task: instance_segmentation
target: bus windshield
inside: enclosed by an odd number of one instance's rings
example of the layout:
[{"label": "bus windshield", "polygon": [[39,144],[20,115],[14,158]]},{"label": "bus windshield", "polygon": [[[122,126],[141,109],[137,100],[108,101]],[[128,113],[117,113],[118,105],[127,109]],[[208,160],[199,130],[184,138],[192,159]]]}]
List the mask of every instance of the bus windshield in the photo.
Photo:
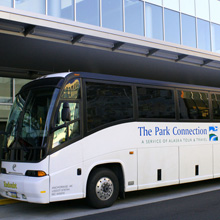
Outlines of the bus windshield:
[{"label": "bus windshield", "polygon": [[7,136],[4,141],[3,148],[3,155],[2,159],[9,161],[38,161],[45,157],[47,148],[46,147],[46,143],[49,129],[49,125],[52,112],[55,101],[59,92],[59,88],[50,87],[45,88],[37,88],[24,91],[18,94],[12,108],[6,127],[6,132]]}]

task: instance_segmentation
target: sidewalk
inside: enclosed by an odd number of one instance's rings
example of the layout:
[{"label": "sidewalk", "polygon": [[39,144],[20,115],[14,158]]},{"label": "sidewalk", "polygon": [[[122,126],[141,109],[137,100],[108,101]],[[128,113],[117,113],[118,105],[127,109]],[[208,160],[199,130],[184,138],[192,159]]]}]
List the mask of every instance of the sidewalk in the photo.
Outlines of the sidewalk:
[{"label": "sidewalk", "polygon": [[3,205],[11,204],[21,202],[16,200],[15,200],[2,197],[1,195],[0,198],[0,206]]}]

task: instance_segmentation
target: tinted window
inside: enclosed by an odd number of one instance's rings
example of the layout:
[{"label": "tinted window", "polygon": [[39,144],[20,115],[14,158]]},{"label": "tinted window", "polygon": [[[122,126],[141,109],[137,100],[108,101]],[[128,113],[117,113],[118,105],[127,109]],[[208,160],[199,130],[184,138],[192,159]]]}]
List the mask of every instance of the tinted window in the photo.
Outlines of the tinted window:
[{"label": "tinted window", "polygon": [[54,148],[68,140],[72,139],[79,136],[80,134],[80,119],[79,117],[80,107],[79,103],[69,102],[70,116],[70,123],[69,121],[68,126],[63,127],[62,125],[63,125],[67,122],[63,121],[62,120],[62,113],[64,102],[62,101],[60,105],[59,110],[57,114],[57,118],[55,121],[55,127],[58,128],[54,133],[53,142],[53,148]]},{"label": "tinted window", "polygon": [[[60,99],[59,107],[56,116],[55,121],[54,119],[55,124],[54,126],[55,128],[52,148],[54,148],[67,141],[73,139],[80,136],[80,80],[76,78],[75,78],[68,81],[63,89]],[[69,118],[64,117],[61,115],[68,115],[68,113],[64,114],[64,112],[66,112],[69,111]],[[66,126],[62,125],[66,124]]]},{"label": "tinted window", "polygon": [[131,33],[139,35],[144,35],[144,3],[138,0],[125,0],[125,31]]},{"label": "tinted window", "polygon": [[163,0],[163,6],[167,8],[174,9],[172,10],[177,10],[178,12],[179,8],[179,0]]},{"label": "tinted window", "polygon": [[210,39],[210,23],[207,21],[199,19],[197,19],[197,26],[198,30],[197,28],[198,38],[198,48],[206,50],[210,50],[210,44],[211,46]]},{"label": "tinted window", "polygon": [[88,131],[101,125],[102,125],[119,120],[132,118],[133,114],[132,91],[131,86],[126,86],[96,83],[89,82],[86,84],[87,94],[87,125]]},{"label": "tinted window", "polygon": [[195,17],[190,16],[182,14],[182,44],[187,46],[196,47],[196,22]]},{"label": "tinted window", "polygon": [[44,0],[36,0],[38,1],[34,0],[18,0],[20,1],[15,1],[15,8],[36,13],[46,14],[46,1]]},{"label": "tinted window", "polygon": [[59,1],[49,0],[47,1],[48,7],[48,15],[55,16],[53,17],[58,17],[67,19],[74,20],[74,1],[72,0],[65,0]]},{"label": "tinted window", "polygon": [[193,0],[180,0],[180,11],[183,13],[190,15],[195,16],[195,1]]},{"label": "tinted window", "polygon": [[0,0],[0,5],[2,6],[13,7],[13,3],[12,2],[14,1],[10,0]]},{"label": "tinted window", "polygon": [[212,40],[212,50],[213,52],[217,52],[220,53],[220,40],[219,42],[220,36],[220,25],[216,24],[211,23],[213,24],[211,24]]},{"label": "tinted window", "polygon": [[146,18],[145,16],[146,22],[146,35],[147,37],[156,39],[163,40],[163,11],[162,7],[161,7],[154,5],[146,3]]},{"label": "tinted window", "polygon": [[165,9],[164,8],[165,24],[165,41],[171,42],[174,43],[180,44],[180,20],[179,13],[171,10]]},{"label": "tinted window", "polygon": [[122,31],[123,29],[123,8],[122,10],[123,1],[121,0],[102,0],[102,26],[108,28],[117,30]]},{"label": "tinted window", "polygon": [[220,94],[212,94],[211,96],[212,100],[213,114],[213,118],[216,119],[220,119]]},{"label": "tinted window", "polygon": [[0,99],[0,103],[12,103],[13,101],[13,92],[12,94],[13,88],[13,80],[9,78],[6,78],[0,77],[0,95],[1,93]]},{"label": "tinted window", "polygon": [[92,0],[86,1],[88,0],[76,0],[76,20],[80,22],[86,23],[99,26],[100,22],[99,21],[99,13],[100,9],[99,8],[99,0]]},{"label": "tinted window", "polygon": [[200,92],[182,91],[178,91],[179,102],[180,116],[181,119],[208,119],[209,117],[209,111],[208,98],[208,94],[206,93]]},{"label": "tinted window", "polygon": [[137,88],[138,100],[139,117],[142,118],[175,118],[175,111],[174,96],[174,92],[171,90],[162,89],[148,88]]},{"label": "tinted window", "polygon": [[[196,12],[196,17],[199,18],[207,20],[211,19],[210,18],[210,16],[209,11],[210,13],[209,2],[211,1],[207,0],[195,0],[195,2],[196,8],[195,6]],[[212,3],[213,0],[211,0]]]},{"label": "tinted window", "polygon": [[64,87],[61,97],[63,99],[79,99],[80,97],[80,83],[79,79],[72,79],[65,85],[65,89]]}]

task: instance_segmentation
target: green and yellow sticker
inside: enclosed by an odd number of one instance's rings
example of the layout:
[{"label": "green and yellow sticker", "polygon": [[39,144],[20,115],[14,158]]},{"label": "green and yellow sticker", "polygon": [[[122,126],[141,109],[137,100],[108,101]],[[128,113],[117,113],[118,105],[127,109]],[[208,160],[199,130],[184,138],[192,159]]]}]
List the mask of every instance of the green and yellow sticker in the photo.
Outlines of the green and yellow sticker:
[{"label": "green and yellow sticker", "polygon": [[4,187],[15,189],[17,189],[17,184],[13,182],[14,183],[6,182],[4,180]]}]

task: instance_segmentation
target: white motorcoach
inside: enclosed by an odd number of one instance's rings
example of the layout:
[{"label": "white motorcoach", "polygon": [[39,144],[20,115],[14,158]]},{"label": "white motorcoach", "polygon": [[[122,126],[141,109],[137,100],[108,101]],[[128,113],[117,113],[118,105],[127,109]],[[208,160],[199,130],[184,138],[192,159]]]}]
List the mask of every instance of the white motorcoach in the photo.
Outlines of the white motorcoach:
[{"label": "white motorcoach", "polygon": [[1,149],[0,194],[5,197],[36,203],[47,203],[57,201],[86,198],[93,207],[99,208],[111,206],[118,196],[123,197],[126,192],[220,177],[220,145],[219,141],[220,113],[220,89],[198,86],[123,77],[86,73],[60,73],[40,78],[25,85],[17,95],[9,117],[5,132],[1,132],[5,137]]}]

